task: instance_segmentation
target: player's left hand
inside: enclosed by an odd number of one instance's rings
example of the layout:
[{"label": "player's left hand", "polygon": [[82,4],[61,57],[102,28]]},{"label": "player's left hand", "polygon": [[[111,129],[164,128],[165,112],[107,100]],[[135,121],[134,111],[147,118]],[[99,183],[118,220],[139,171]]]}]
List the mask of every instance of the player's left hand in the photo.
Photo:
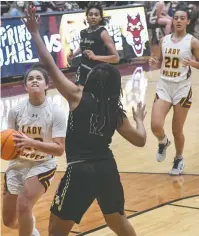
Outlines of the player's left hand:
[{"label": "player's left hand", "polygon": [[192,66],[192,60],[188,59],[189,58],[184,58],[182,61],[182,63],[184,67],[188,66]]},{"label": "player's left hand", "polygon": [[18,132],[17,134],[13,134],[13,139],[16,143],[15,146],[17,147],[18,151],[21,151],[25,148],[30,148],[32,145],[33,139],[28,137],[28,136],[22,133],[23,132]]},{"label": "player's left hand", "polygon": [[83,53],[87,55],[89,59],[96,60],[96,56],[93,52],[92,50],[84,50]]},{"label": "player's left hand", "polygon": [[28,10],[25,9],[25,17],[22,17],[21,19],[26,26],[29,32],[32,33],[38,33],[39,31],[40,17],[37,17],[36,19],[36,7],[33,7],[30,3],[28,6]]}]

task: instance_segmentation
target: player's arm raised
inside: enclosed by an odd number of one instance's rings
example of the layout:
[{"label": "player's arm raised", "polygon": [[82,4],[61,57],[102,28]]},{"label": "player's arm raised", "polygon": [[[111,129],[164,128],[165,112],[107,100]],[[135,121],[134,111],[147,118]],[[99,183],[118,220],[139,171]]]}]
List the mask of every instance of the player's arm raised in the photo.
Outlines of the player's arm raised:
[{"label": "player's arm raised", "polygon": [[49,74],[51,77],[56,87],[61,94],[67,99],[69,103],[79,101],[82,93],[80,89],[73,83],[65,77],[65,76],[60,70],[55,63],[53,58],[47,49],[41,38],[39,31],[39,25],[38,18],[36,21],[35,13],[35,9],[34,7],[33,9],[31,5],[29,5],[28,9],[25,13],[25,17],[22,19],[27,28],[31,34],[36,46],[40,59],[47,69]]}]

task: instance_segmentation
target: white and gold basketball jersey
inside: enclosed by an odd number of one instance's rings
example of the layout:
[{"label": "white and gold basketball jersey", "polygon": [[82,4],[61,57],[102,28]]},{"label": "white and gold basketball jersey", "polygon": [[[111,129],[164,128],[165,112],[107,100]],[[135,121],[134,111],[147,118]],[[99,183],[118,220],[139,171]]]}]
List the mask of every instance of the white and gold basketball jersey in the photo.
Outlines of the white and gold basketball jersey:
[{"label": "white and gold basketball jersey", "polygon": [[[45,102],[39,106],[34,106],[28,101],[30,100],[25,100],[20,103],[15,107],[10,110],[8,117],[8,127],[22,132],[31,138],[43,142],[53,142],[51,138],[62,137],[66,137],[66,117],[64,113],[58,105],[54,104],[51,100],[46,98]],[[39,151],[32,148],[26,149],[20,154],[16,160],[11,161],[11,165],[18,161],[22,160],[33,161],[45,161],[49,160],[53,158],[53,156]]]},{"label": "white and gold basketball jersey", "polygon": [[160,78],[169,81],[179,83],[177,82],[183,81],[190,78],[191,72],[191,68],[182,64],[182,60],[186,58],[191,59],[193,58],[191,50],[191,43],[192,35],[188,34],[182,39],[177,43],[174,43],[171,38],[173,34],[171,34],[164,37],[162,43],[162,53],[163,59],[161,69],[161,74]]}]

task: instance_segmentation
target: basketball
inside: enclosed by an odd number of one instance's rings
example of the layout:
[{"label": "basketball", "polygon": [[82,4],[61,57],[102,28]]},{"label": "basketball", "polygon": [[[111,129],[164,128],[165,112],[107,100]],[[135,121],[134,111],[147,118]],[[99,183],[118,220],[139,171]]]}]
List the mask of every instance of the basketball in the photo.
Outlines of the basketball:
[{"label": "basketball", "polygon": [[12,129],[9,129],[1,131],[1,159],[6,160],[12,160],[16,158],[17,150],[17,148],[15,146],[15,141],[13,139],[13,134],[16,134],[17,132],[17,131]]}]

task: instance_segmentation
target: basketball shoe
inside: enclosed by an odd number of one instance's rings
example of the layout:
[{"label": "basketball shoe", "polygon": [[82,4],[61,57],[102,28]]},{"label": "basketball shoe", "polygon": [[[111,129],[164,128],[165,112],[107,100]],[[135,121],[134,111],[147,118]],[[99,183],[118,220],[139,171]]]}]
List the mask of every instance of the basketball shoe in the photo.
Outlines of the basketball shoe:
[{"label": "basketball shoe", "polygon": [[168,173],[171,175],[176,175],[174,176],[182,174],[183,171],[185,166],[184,159],[182,158],[178,159],[180,158],[176,159],[174,159],[173,166],[170,172]]},{"label": "basketball shoe", "polygon": [[171,143],[168,139],[168,137],[165,144],[163,143],[159,143],[158,148],[158,150],[156,156],[157,161],[160,162],[164,161],[166,157],[166,150]]}]

